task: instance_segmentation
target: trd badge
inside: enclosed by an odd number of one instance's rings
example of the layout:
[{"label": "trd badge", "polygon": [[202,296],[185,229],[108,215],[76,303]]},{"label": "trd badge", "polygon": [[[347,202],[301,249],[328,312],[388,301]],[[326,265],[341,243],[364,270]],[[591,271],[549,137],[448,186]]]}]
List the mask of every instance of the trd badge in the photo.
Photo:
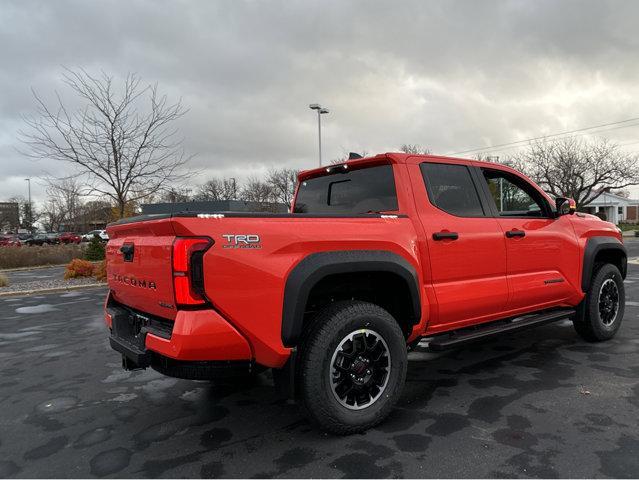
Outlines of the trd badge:
[{"label": "trd badge", "polygon": [[255,234],[223,234],[222,237],[227,241],[221,248],[244,249],[261,249],[261,241],[259,235]]}]

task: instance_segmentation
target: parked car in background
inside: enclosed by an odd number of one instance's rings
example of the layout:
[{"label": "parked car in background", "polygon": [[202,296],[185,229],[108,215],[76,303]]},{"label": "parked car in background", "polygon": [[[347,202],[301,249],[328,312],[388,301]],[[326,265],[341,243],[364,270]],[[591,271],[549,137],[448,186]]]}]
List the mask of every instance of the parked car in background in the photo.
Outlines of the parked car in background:
[{"label": "parked car in background", "polygon": [[60,234],[51,232],[50,233],[46,233],[47,241],[46,243],[51,244],[60,244]]},{"label": "parked car in background", "polygon": [[26,245],[31,246],[35,246],[33,245],[39,246],[50,243],[49,242],[47,236],[47,234],[41,233],[32,236],[28,238],[24,242]]},{"label": "parked car in background", "polygon": [[21,246],[20,238],[16,235],[0,235],[0,247],[5,246]]},{"label": "parked car in background", "polygon": [[82,235],[82,241],[89,241],[93,239],[93,237],[97,235],[100,239],[104,241],[108,241],[109,237],[106,231],[107,230],[94,230],[92,231],[91,231],[86,234]]},{"label": "parked car in background", "polygon": [[29,239],[33,238],[33,234],[29,233],[20,233],[17,235],[21,243],[21,244],[25,244]]},{"label": "parked car in background", "polygon": [[44,245],[52,245],[60,243],[60,238],[59,234],[55,233],[38,233],[23,241],[24,244],[31,246],[35,245],[39,246]]},{"label": "parked car in background", "polygon": [[70,243],[78,244],[82,241],[82,237],[79,235],[75,233],[71,232],[64,232],[59,235],[59,239],[60,243],[65,244],[72,244]]}]

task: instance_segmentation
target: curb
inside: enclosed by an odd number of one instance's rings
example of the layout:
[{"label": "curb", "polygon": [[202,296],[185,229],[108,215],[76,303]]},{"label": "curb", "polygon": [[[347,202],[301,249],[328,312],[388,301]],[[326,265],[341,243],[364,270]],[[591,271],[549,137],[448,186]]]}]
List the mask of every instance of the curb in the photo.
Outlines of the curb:
[{"label": "curb", "polygon": [[22,291],[4,292],[0,292],[0,298],[6,297],[17,296],[23,296],[37,294],[41,294],[61,292],[75,290],[87,289],[88,288],[105,287],[108,285],[104,282],[105,283],[94,283],[81,285],[77,285],[61,287],[57,287],[45,289],[33,290]]}]

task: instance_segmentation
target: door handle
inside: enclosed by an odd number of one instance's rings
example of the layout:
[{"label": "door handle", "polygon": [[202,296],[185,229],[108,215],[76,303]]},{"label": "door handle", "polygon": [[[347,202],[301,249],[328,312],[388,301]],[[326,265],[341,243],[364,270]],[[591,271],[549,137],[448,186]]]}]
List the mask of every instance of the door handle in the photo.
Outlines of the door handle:
[{"label": "door handle", "polygon": [[526,234],[525,231],[519,230],[509,230],[511,231],[506,231],[506,233],[505,234],[507,238],[524,237],[525,237]]},{"label": "door handle", "polygon": [[456,240],[460,237],[459,236],[457,232],[435,232],[437,233],[433,233],[433,239],[437,241],[444,240]]}]

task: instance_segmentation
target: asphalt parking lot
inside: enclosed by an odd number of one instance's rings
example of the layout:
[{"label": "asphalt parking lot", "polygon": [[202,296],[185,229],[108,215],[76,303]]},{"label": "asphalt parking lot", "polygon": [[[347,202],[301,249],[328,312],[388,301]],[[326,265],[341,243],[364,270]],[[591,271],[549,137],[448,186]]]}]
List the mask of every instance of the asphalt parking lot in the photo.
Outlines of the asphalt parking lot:
[{"label": "asphalt parking lot", "polygon": [[41,268],[30,270],[14,270],[5,272],[5,274],[8,278],[11,285],[36,281],[51,280],[59,279],[63,277],[65,269],[65,266],[53,266],[51,267]]},{"label": "asphalt parking lot", "polygon": [[0,299],[0,477],[506,477],[639,477],[639,266],[631,264],[626,289],[628,304],[623,326],[614,341],[590,345],[577,337],[568,321],[494,340],[468,349],[433,355],[422,350],[411,353],[407,384],[398,407],[383,425],[360,436],[336,437],[316,431],[301,415],[295,405],[276,398],[269,375],[264,373],[253,384],[223,385],[166,378],[153,371],[123,372],[118,354],[110,349],[101,311],[104,289]]}]

